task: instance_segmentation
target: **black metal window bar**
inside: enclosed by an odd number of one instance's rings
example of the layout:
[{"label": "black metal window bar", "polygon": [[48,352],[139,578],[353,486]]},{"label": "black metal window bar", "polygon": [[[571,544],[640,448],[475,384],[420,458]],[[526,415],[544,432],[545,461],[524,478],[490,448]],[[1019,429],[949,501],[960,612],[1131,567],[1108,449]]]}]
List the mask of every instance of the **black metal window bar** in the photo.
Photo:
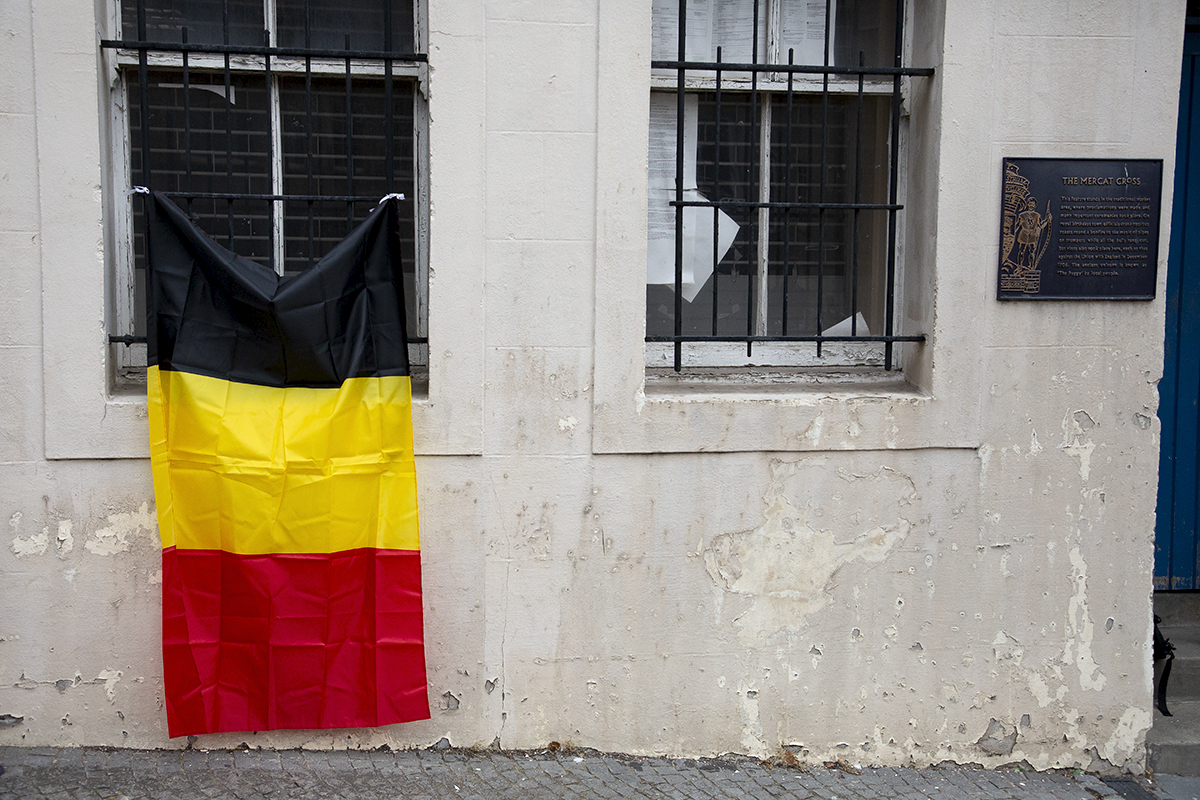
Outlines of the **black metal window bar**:
[{"label": "black metal window bar", "polygon": [[[351,4],[322,0],[138,0],[121,4],[122,39],[100,41],[101,47],[116,51],[127,92],[129,181],[182,200],[188,215],[229,248],[287,275],[306,269],[349,232],[385,194],[403,194],[402,215],[410,227],[403,238],[406,290],[411,345],[426,344],[423,287],[416,286],[420,159],[413,119],[419,68],[427,56],[415,50],[414,0],[367,0]],[[129,346],[145,342],[144,275],[144,207],[134,203],[130,222],[133,232],[132,333],[109,336],[109,342]]]},{"label": "black metal window bar", "polygon": [[[750,40],[735,47],[750,60],[724,61],[725,48],[714,38],[712,60],[689,58],[689,0],[678,0],[676,60],[652,59],[652,69],[674,73],[675,136],[674,193],[674,285],[648,286],[647,342],[673,344],[673,370],[682,371],[684,343],[745,342],[747,358],[757,343],[813,343],[818,360],[825,344],[837,342],[883,342],[883,367],[893,369],[895,343],[926,341],[923,334],[899,335],[895,323],[900,121],[902,77],[932,77],[934,70],[903,65],[904,0],[855,0],[824,0],[823,60],[818,64],[796,62],[795,48],[788,48],[786,64],[762,56],[767,42],[780,42],[780,6],[803,3],[810,14],[819,3],[807,0],[691,0],[701,17],[717,8],[752,14]],[[712,209],[711,277],[695,298],[685,298],[685,209]],[[697,106],[697,186],[685,186],[685,151],[689,96]],[[722,212],[741,223],[727,255],[719,245]],[[659,16],[672,10],[667,0],[655,2],[656,32],[675,22]],[[873,303],[875,333],[861,330],[863,309]],[[839,331],[828,330],[845,316]],[[688,190],[705,189],[699,199]],[[774,14],[768,25],[763,12]]]}]

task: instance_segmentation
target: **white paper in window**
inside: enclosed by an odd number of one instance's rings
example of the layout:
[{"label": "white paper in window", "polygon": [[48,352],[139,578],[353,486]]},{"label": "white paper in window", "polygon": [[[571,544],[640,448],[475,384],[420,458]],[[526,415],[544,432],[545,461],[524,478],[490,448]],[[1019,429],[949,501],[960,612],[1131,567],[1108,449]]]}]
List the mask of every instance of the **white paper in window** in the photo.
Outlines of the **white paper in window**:
[{"label": "white paper in window", "polygon": [[871,332],[861,312],[857,312],[853,318],[856,323],[852,330],[852,318],[848,317],[821,332],[823,336],[849,336],[853,335],[862,336],[871,336]]},{"label": "white paper in window", "polygon": [[[824,63],[825,43],[825,0],[787,0],[782,5],[781,16],[780,63],[786,63],[789,48],[795,49],[794,58],[796,64],[809,64],[820,65]],[[830,7],[830,19],[836,19],[836,0],[832,0]],[[830,61],[833,62],[833,35],[830,31]]]},{"label": "white paper in window", "polygon": [[[693,61],[716,61],[716,47],[722,47],[722,61],[749,63],[754,55],[754,0],[687,0],[686,59]],[[678,56],[678,0],[652,0],[652,60],[676,60]],[[758,53],[760,63],[765,60],[766,0],[759,0]]]},{"label": "white paper in window", "polygon": [[[677,96],[664,93],[651,93],[650,113],[647,283],[673,286],[675,282],[675,244],[676,210],[670,203],[675,197],[677,114]],[[713,208],[686,207],[683,214],[683,253],[682,298],[691,303],[713,272]],[[696,189],[696,151],[698,136],[698,99],[694,96],[686,96],[684,113],[684,200],[703,201],[709,199]],[[724,211],[717,211],[717,263],[726,255],[740,227]]]},{"label": "white paper in window", "polygon": [[[750,63],[754,57],[754,0],[713,0],[710,12],[712,38],[708,59],[716,60],[716,46],[722,46],[722,61]],[[760,63],[765,61],[766,1],[759,0],[758,59]]]},{"label": "white paper in window", "polygon": [[[678,0],[652,0],[652,60],[676,60],[678,56]],[[711,47],[711,37],[709,4],[712,0],[691,0],[688,4],[687,23],[685,32],[686,40],[686,59],[691,60],[708,60]]]}]

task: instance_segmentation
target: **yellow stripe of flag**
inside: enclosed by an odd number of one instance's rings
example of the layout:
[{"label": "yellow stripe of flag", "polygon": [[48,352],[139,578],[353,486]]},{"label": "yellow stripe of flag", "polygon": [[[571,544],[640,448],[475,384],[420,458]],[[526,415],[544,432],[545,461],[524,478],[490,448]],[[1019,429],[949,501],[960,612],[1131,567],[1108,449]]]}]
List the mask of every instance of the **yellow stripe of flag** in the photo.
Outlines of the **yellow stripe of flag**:
[{"label": "yellow stripe of flag", "polygon": [[409,376],[353,378],[336,388],[269,387],[150,367],[147,372],[151,427],[151,455],[163,548],[216,549],[238,554],[325,553],[364,548],[419,550],[419,536],[411,420],[411,384]]}]

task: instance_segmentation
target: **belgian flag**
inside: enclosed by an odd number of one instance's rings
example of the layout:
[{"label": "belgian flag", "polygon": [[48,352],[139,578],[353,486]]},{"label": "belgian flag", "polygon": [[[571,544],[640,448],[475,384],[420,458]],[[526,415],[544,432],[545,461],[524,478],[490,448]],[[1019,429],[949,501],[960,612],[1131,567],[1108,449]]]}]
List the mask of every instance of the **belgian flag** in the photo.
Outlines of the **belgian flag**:
[{"label": "belgian flag", "polygon": [[296,276],[282,277],[217,245],[165,196],[154,192],[147,200],[148,386],[152,467],[163,551],[163,655],[168,726],[171,737],[220,731],[375,726],[429,717],[424,658],[418,524],[408,361],[397,202],[389,198],[316,266]]}]

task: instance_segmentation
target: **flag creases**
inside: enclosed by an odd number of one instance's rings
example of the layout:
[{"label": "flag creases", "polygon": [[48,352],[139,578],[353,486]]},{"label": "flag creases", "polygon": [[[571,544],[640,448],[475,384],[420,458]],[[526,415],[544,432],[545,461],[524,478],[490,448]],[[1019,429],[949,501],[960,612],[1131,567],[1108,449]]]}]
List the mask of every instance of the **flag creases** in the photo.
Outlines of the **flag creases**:
[{"label": "flag creases", "polygon": [[171,736],[226,731],[373,726],[429,717],[423,643],[418,519],[398,216],[394,201],[384,203],[312,269],[287,279],[224,249],[206,236],[169,200],[157,193],[147,198],[148,373],[151,455],[163,553],[163,647],[168,727]]}]

